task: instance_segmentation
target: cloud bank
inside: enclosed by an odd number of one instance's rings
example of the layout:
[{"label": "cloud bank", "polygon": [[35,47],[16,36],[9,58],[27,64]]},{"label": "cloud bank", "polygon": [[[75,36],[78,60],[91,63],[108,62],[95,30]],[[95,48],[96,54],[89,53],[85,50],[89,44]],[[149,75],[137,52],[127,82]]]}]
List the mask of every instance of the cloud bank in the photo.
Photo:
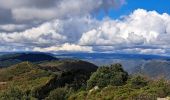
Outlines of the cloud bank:
[{"label": "cloud bank", "polygon": [[138,9],[133,12],[133,13],[129,15],[124,17],[123,20],[110,20],[110,19],[102,21],[99,27],[97,27],[84,33],[83,34],[79,41],[80,45],[85,45],[100,46],[100,48],[98,46],[98,50],[102,47],[107,51],[113,52],[117,51],[122,52],[130,52],[135,53],[133,52],[142,53],[155,53],[155,54],[159,53],[163,54],[164,53],[169,53],[170,42],[168,38],[170,37],[170,17],[168,14],[164,13],[165,14],[160,14],[155,11],[147,11],[142,9]]},{"label": "cloud bank", "polygon": [[[1,16],[3,13],[4,17],[3,15],[2,17],[4,21],[5,18],[6,22],[13,20],[11,21],[16,22],[29,22],[27,21],[38,22],[47,21],[55,18],[58,19],[63,19],[75,17],[85,16],[90,15],[90,14],[99,12],[102,9],[106,11],[107,11],[112,8],[117,7],[119,7],[125,4],[125,1],[123,0],[49,0],[17,0],[17,2],[13,0],[0,0],[0,12]],[[8,18],[5,17],[10,17]]]},{"label": "cloud bank", "polygon": [[170,48],[170,16],[166,13],[160,14],[155,11],[147,11],[143,9],[138,9],[120,19],[112,19],[107,17],[102,20],[96,19],[93,15],[98,13],[101,9],[107,12],[109,9],[119,7],[127,3],[123,0],[59,0],[50,0],[50,3],[46,0],[18,0],[17,3],[12,0],[0,0],[0,14],[5,14],[2,17],[4,21],[0,20],[0,51],[33,51],[56,52],[64,51],[67,52],[108,52],[131,53],[154,54],[164,54],[169,55],[170,51],[169,46]]}]

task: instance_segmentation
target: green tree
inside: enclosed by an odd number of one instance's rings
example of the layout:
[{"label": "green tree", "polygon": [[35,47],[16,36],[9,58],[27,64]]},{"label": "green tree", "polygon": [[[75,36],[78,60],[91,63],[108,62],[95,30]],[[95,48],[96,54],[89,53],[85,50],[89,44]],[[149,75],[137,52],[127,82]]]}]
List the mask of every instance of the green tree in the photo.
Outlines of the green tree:
[{"label": "green tree", "polygon": [[137,89],[139,89],[143,87],[147,86],[149,81],[147,80],[148,79],[140,75],[136,75],[134,76],[130,79],[129,80],[128,82],[132,88]]},{"label": "green tree", "polygon": [[92,75],[88,81],[87,84],[87,88],[90,89],[94,87],[95,86],[99,86],[101,88],[105,87],[109,85],[118,86],[125,84],[126,80],[127,82],[128,77],[128,73],[124,71],[121,64],[116,64],[106,67],[102,67],[98,68],[98,70],[92,74]]},{"label": "green tree", "polygon": [[56,89],[51,92],[50,93],[48,97],[44,99],[47,100],[66,100],[67,91],[66,88],[58,88]]}]

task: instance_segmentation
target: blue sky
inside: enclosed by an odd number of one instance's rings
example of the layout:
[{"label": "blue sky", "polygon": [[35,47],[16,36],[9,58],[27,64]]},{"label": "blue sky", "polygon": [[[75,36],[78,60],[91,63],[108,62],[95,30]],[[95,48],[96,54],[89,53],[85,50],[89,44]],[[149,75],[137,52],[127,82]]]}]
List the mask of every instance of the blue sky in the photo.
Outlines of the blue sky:
[{"label": "blue sky", "polygon": [[126,4],[124,5],[118,9],[110,9],[109,13],[107,14],[106,14],[102,11],[100,12],[98,17],[96,18],[101,19],[105,17],[105,16],[109,16],[111,18],[116,19],[120,17],[125,15],[129,15],[131,13],[135,10],[139,8],[142,9],[149,10],[147,11],[152,11],[152,10],[156,11],[161,14],[163,13],[167,13],[170,14],[170,0],[126,0]]}]

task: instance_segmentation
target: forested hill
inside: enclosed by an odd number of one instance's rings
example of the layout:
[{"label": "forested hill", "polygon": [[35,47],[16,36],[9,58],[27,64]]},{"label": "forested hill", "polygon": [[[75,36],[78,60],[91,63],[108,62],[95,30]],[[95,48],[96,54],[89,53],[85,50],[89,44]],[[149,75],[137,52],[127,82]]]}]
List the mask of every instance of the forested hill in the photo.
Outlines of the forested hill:
[{"label": "forested hill", "polygon": [[47,61],[42,63],[36,64],[34,64],[30,62],[24,62],[5,68],[0,69],[0,100],[24,100],[28,98],[27,100],[40,100],[45,98],[54,90],[62,87],[66,87],[70,89],[77,90],[82,87],[86,87],[86,82],[89,78],[92,73],[96,71],[98,67],[93,64],[86,62],[78,60],[66,60],[61,61]]},{"label": "forested hill", "polygon": [[20,63],[24,61],[26,61],[33,62],[33,63],[45,61],[57,60],[59,59],[55,57],[51,54],[46,53],[34,52],[29,52],[27,53],[14,53],[4,54],[0,56],[0,67],[6,67],[16,64]]}]

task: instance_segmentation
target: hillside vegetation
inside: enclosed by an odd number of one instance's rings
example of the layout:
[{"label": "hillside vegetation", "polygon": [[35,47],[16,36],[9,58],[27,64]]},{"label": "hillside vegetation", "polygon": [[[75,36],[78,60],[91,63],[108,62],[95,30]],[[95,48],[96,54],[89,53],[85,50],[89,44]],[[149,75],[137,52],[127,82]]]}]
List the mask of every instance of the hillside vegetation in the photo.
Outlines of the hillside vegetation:
[{"label": "hillside vegetation", "polygon": [[29,62],[23,62],[12,66],[7,68],[0,69],[0,100],[157,100],[158,97],[162,98],[170,96],[170,85],[169,81],[162,79],[153,80],[148,77],[141,75],[130,75],[123,69],[121,64],[115,64],[108,66],[98,67],[90,63],[84,61],[78,60],[59,60],[55,61],[46,61],[37,64]]},{"label": "hillside vegetation", "polygon": [[142,75],[134,75],[132,76],[127,74],[122,68],[120,64],[116,64],[106,67],[102,67],[98,68],[98,70],[92,74],[90,78],[87,82],[87,88],[84,90],[76,92],[69,96],[68,100],[157,100],[157,98],[164,98],[170,96],[170,82],[166,80],[162,79],[153,80],[149,78]]},{"label": "hillside vegetation", "polygon": [[[26,99],[30,100],[34,98],[35,99],[43,99],[47,97],[50,93],[52,91],[58,88],[63,87],[72,88],[72,90],[76,90],[80,87],[84,87],[86,86],[86,82],[89,78],[92,72],[94,72],[97,68],[97,66],[87,62],[75,60],[72,60],[68,61],[52,61],[44,63],[44,66],[40,66],[43,64],[38,65],[28,62],[23,62],[10,67],[1,69],[0,72],[0,100],[21,100]],[[58,70],[51,70],[51,66],[53,63],[53,68]]]}]

